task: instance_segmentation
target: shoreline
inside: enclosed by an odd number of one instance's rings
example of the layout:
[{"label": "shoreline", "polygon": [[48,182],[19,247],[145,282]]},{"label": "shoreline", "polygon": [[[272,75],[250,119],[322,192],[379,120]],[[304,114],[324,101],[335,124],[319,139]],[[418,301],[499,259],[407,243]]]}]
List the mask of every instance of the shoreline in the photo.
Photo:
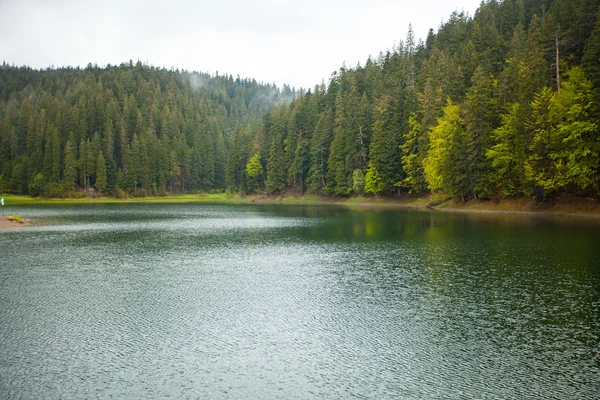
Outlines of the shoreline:
[{"label": "shoreline", "polygon": [[[448,200],[434,206],[430,206],[432,198],[428,197],[378,198],[356,197],[342,198],[338,197],[277,195],[246,195],[219,193],[217,194],[194,194],[158,197],[132,198],[121,199],[108,197],[90,198],[69,198],[63,199],[35,198],[27,196],[5,196],[7,205],[31,205],[38,204],[42,205],[59,204],[93,204],[130,203],[134,204],[155,203],[190,203],[223,204],[270,204],[316,206],[340,206],[354,208],[394,208],[411,209],[423,211],[430,210],[434,211],[468,213],[489,214],[554,216],[600,219],[600,201],[592,198],[577,198],[573,196],[560,196],[547,203],[540,203],[530,198],[490,200],[472,200],[464,204],[457,200]],[[6,217],[0,217],[0,221],[6,221],[1,224],[0,228],[29,225],[30,221],[26,220],[25,225],[6,220]]]}]

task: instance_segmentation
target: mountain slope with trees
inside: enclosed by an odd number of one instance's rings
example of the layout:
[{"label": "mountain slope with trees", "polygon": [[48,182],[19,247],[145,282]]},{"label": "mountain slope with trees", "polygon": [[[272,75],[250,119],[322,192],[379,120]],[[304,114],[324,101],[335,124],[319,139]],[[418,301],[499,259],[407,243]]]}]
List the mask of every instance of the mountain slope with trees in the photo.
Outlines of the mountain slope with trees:
[{"label": "mountain slope with trees", "polygon": [[253,80],[161,69],[132,62],[118,66],[50,69],[41,71],[4,65],[0,69],[0,188],[20,193],[55,197],[73,195],[76,190],[94,188],[99,192],[118,196],[178,193],[199,190],[224,189],[229,141],[244,127],[260,126],[266,110],[295,96],[288,86],[281,91],[273,85],[260,84]]},{"label": "mountain slope with trees", "polygon": [[[431,29],[425,41],[416,41],[410,26],[405,40],[393,49],[352,68],[342,67],[329,80],[307,91],[294,92],[245,81],[159,70],[137,64],[101,69],[35,71],[4,66],[0,75],[0,170],[2,187],[24,193],[57,195],[92,186],[103,192],[138,194],[223,189],[242,192],[299,193],[342,196],[367,194],[384,195],[437,193],[464,200],[508,196],[531,196],[542,199],[560,192],[597,197],[600,183],[600,18],[598,0],[484,0],[473,17],[456,11],[436,32]],[[291,102],[280,101],[282,97],[294,97]]]},{"label": "mountain slope with trees", "polygon": [[[343,67],[332,76],[327,87],[323,84],[301,95],[290,104],[268,112],[261,129],[253,133],[241,132],[238,139],[251,149],[245,153],[262,161],[262,169],[257,181],[245,186],[243,181],[228,181],[232,189],[253,190],[262,184],[268,194],[291,190],[329,195],[417,193],[423,194],[431,191],[464,200],[506,196],[533,196],[541,198],[560,192],[598,195],[600,180],[600,75],[600,22],[597,1],[491,0],[482,3],[473,17],[455,11],[436,33],[431,29],[425,42],[416,43],[410,26],[406,40],[392,50],[353,68]],[[235,169],[243,171],[245,161],[240,159]]]}]

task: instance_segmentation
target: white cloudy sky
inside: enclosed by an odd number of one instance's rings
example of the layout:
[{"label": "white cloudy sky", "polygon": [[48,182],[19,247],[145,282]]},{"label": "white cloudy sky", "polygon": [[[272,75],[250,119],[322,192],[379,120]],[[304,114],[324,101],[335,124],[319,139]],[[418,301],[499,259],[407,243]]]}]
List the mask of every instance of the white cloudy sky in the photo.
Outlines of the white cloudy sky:
[{"label": "white cloudy sky", "polygon": [[429,28],[437,29],[442,20],[447,20],[452,11],[463,10],[473,15],[481,0],[280,0],[197,0],[0,0],[0,61],[39,68],[51,66],[86,66],[89,62],[101,65],[140,60],[156,66],[176,68],[249,77],[265,82],[286,83],[298,87],[311,87],[326,79],[345,62],[350,67],[394,46],[394,42],[405,39],[409,22],[413,25],[416,37],[424,40]]}]

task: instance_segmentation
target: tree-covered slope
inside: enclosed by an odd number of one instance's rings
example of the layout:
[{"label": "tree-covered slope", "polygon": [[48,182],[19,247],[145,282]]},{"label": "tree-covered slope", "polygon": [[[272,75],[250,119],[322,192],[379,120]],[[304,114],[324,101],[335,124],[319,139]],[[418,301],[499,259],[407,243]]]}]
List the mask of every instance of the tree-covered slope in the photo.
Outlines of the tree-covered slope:
[{"label": "tree-covered slope", "polygon": [[[422,193],[434,192],[467,199],[506,196],[535,196],[541,198],[560,192],[598,195],[600,182],[600,18],[598,0],[484,0],[473,16],[455,12],[435,31],[431,29],[425,41],[416,42],[410,26],[406,40],[393,49],[352,68],[342,67],[327,82],[297,93],[245,80],[155,69],[138,64],[115,67],[40,71],[4,66],[0,71],[0,186],[24,193],[57,195],[92,186],[103,192],[139,194],[219,189],[247,192],[309,192],[327,195]],[[281,101],[283,97],[295,98],[290,102]]]},{"label": "tree-covered slope", "polygon": [[74,190],[93,187],[103,193],[127,194],[144,194],[219,189],[225,189],[225,171],[229,140],[241,126],[258,126],[267,109],[292,98],[294,94],[287,86],[282,92],[273,85],[260,84],[253,80],[161,69],[130,63],[99,68],[91,65],[84,69],[65,68],[42,70],[10,67],[5,64],[0,68],[0,188],[35,195],[63,196],[72,194]]},{"label": "tree-covered slope", "polygon": [[[353,68],[342,68],[333,75],[328,85],[317,86],[290,104],[267,113],[262,128],[254,132],[240,131],[235,140],[245,149],[230,162],[229,187],[251,191],[262,185],[269,194],[291,189],[336,195],[433,191],[465,199],[507,195],[546,196],[555,192],[598,193],[600,170],[599,104],[600,26],[597,0],[506,0],[482,2],[474,17],[454,12],[435,34],[432,29],[425,42],[416,43],[410,27],[406,40],[396,48]],[[245,170],[248,160],[260,160],[262,169],[254,168]]]}]

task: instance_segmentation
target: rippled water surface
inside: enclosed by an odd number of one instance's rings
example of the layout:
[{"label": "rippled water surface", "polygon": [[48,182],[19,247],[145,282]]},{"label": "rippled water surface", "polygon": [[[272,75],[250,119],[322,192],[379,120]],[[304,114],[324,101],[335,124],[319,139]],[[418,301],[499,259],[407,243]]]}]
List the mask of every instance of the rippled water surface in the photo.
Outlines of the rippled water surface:
[{"label": "rippled water surface", "polygon": [[353,210],[331,207],[184,204],[14,206],[11,211],[36,220],[38,225],[0,232],[0,398],[209,398],[214,399],[479,398],[600,399],[600,224],[580,219],[558,219],[385,210]]}]

